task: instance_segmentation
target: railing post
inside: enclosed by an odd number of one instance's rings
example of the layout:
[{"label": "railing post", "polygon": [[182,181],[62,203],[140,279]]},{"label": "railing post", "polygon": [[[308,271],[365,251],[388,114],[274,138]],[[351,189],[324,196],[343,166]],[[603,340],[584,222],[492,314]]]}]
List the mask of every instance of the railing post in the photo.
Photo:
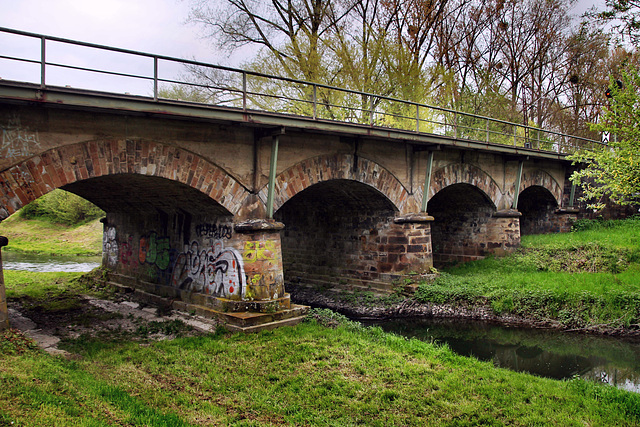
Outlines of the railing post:
[{"label": "railing post", "polygon": [[315,84],[313,84],[313,119],[316,120],[317,118],[317,85]]},{"label": "railing post", "polygon": [[489,143],[490,141],[489,121],[489,119],[486,119],[486,142]]},{"label": "railing post", "polygon": [[245,111],[246,113],[247,107],[247,76],[245,71],[243,71],[242,74],[242,84],[243,104],[243,111]]},{"label": "railing post", "polygon": [[46,84],[46,39],[43,35],[43,37],[41,37],[41,79],[40,84],[42,88],[44,88]]},{"label": "railing post", "polygon": [[457,112],[454,111],[454,139],[457,139],[458,135],[458,127]]},{"label": "railing post", "polygon": [[374,98],[372,95],[370,98],[370,126],[373,127],[374,125],[375,106],[374,102]]},{"label": "railing post", "polygon": [[517,145],[517,124],[514,124],[513,127],[514,130],[513,131],[514,147],[518,146]]},{"label": "railing post", "polygon": [[420,127],[419,110],[419,104],[416,104],[416,132],[419,133],[420,131]]},{"label": "railing post", "polygon": [[154,101],[158,101],[158,57],[154,55]]}]

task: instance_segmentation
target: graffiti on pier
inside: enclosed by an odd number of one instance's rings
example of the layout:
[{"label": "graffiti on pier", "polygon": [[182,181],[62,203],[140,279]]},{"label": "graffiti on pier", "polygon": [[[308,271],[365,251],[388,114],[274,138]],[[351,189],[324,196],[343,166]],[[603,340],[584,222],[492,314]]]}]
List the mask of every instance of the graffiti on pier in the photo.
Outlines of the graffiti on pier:
[{"label": "graffiti on pier", "polygon": [[243,253],[243,258],[246,263],[254,263],[258,261],[275,261],[277,258],[277,254],[275,242],[269,240],[265,241],[249,241],[245,242]]},{"label": "graffiti on pier", "polygon": [[29,155],[32,151],[34,146],[40,147],[37,132],[31,132],[27,129],[21,126],[20,118],[18,116],[14,116],[9,122],[7,126],[2,128],[2,142],[0,146],[0,158],[9,158]]},{"label": "graffiti on pier", "polygon": [[173,269],[172,284],[178,288],[228,298],[234,296],[244,297],[245,289],[245,273],[242,258],[234,248],[224,248],[222,240],[216,240],[211,247],[200,248],[197,241],[186,247],[184,252],[178,255]]},{"label": "graffiti on pier", "polygon": [[116,238],[116,230],[114,226],[110,226],[106,228],[103,234],[103,253],[105,257],[107,265],[111,266],[115,266],[118,261],[118,244]]},{"label": "graffiti on pier", "polygon": [[224,224],[218,224],[204,223],[196,226],[196,234],[201,237],[205,237],[212,238],[218,240],[227,239],[231,239],[233,230],[232,226]]},{"label": "graffiti on pier", "polygon": [[139,243],[138,260],[140,264],[145,264],[145,263],[157,266],[161,270],[165,270],[169,267],[171,259],[170,254],[170,244],[169,237],[159,237],[156,232],[152,232],[147,236],[140,237]]},{"label": "graffiti on pier", "polygon": [[120,259],[121,263],[125,265],[129,265],[136,260],[133,259],[134,249],[133,240],[133,236],[129,236],[128,239],[121,241],[119,245]]}]

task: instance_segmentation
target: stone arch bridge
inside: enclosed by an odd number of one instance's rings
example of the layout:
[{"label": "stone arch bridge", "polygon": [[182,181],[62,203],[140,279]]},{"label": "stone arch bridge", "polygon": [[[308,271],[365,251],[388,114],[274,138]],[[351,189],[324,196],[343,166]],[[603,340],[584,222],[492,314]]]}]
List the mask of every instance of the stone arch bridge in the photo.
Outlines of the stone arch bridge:
[{"label": "stone arch bridge", "polygon": [[[291,308],[285,283],[301,281],[376,286],[390,283],[404,273],[428,271],[432,267],[508,252],[519,246],[521,234],[566,230],[577,211],[570,209],[570,164],[561,154],[366,126],[314,121],[297,117],[167,102],[161,103],[130,97],[2,83],[0,87],[0,221],[57,187],[82,196],[105,210],[102,264],[113,271],[112,280],[150,295],[174,298],[176,304],[203,310],[272,313]],[[7,323],[3,287],[0,296],[0,323]]]}]

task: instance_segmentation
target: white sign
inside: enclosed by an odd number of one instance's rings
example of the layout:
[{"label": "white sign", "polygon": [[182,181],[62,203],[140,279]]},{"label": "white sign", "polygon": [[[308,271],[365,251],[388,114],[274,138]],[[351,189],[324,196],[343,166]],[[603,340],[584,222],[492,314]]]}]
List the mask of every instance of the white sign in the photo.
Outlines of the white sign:
[{"label": "white sign", "polygon": [[608,132],[603,132],[602,135],[602,143],[604,144],[608,144],[610,140],[610,133]]}]

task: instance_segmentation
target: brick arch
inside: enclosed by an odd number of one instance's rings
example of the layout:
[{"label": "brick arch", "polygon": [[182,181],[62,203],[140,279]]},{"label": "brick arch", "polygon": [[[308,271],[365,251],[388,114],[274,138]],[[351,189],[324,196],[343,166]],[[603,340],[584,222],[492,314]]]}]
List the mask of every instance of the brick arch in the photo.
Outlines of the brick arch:
[{"label": "brick arch", "polygon": [[148,141],[96,140],[58,147],[39,154],[11,167],[0,173],[0,220],[4,219],[30,202],[55,189],[71,183],[91,178],[124,173],[161,177],[185,184],[209,196],[235,215],[249,193],[244,187],[222,169],[199,156],[181,148]]},{"label": "brick arch", "polygon": [[526,189],[533,186],[538,186],[547,189],[555,199],[558,206],[561,206],[563,189],[553,177],[548,173],[540,169],[523,173],[520,188],[518,194],[522,193]]},{"label": "brick arch", "polygon": [[[396,177],[383,167],[373,161],[357,156],[357,163],[354,169],[354,156],[349,154],[339,154],[337,155],[320,156],[304,160],[280,173],[276,178],[274,205],[276,211],[292,197],[310,186],[321,182],[338,179],[353,180],[367,185],[377,190],[390,200],[399,213],[417,211],[417,205],[414,198]],[[266,204],[267,196],[267,190],[266,186],[260,191],[260,197]]]},{"label": "brick arch", "polygon": [[456,163],[445,166],[434,172],[432,176],[429,194],[429,199],[443,189],[451,185],[463,183],[472,185],[484,193],[492,202],[495,208],[498,206],[502,195],[500,188],[491,176],[479,168],[469,164]]}]

